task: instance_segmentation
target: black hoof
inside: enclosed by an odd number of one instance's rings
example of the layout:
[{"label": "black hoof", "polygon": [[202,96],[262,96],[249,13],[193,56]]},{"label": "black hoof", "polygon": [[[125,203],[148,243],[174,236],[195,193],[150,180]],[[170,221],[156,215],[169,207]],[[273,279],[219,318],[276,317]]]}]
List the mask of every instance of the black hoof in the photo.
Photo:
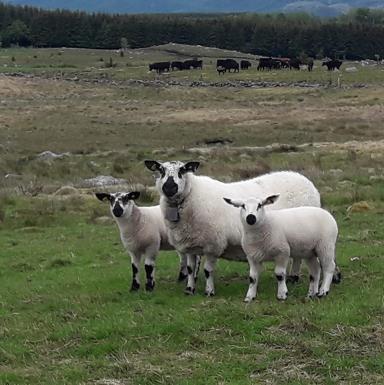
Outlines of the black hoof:
[{"label": "black hoof", "polygon": [[216,296],[215,295],[215,293],[213,291],[209,292],[206,291],[205,294],[205,296],[210,297]]},{"label": "black hoof", "polygon": [[185,294],[188,295],[194,295],[195,291],[195,288],[187,287],[186,288],[184,291]]},{"label": "black hoof", "polygon": [[179,273],[178,280],[178,282],[182,282],[186,280],[184,279],[186,279],[188,275],[183,273],[181,270]]},{"label": "black hoof", "polygon": [[146,283],[145,287],[146,291],[151,292],[154,290],[155,285],[154,281],[153,283]]},{"label": "black hoof", "polygon": [[341,283],[342,277],[341,272],[337,272],[337,274],[336,272],[334,276],[333,274],[332,283],[337,284]]},{"label": "black hoof", "polygon": [[291,283],[295,283],[299,282],[299,276],[297,275],[289,275],[286,280],[286,281]]},{"label": "black hoof", "polygon": [[140,284],[135,281],[133,281],[131,287],[130,291],[133,292],[138,291],[140,288]]}]

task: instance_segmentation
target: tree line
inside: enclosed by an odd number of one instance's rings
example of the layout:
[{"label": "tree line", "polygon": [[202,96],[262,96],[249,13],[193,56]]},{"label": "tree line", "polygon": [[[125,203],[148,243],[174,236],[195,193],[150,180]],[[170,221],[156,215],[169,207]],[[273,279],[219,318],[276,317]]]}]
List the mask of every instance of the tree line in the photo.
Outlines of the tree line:
[{"label": "tree line", "polygon": [[325,56],[352,59],[384,57],[384,10],[358,9],[335,19],[321,19],[304,14],[220,14],[200,15],[196,14],[186,15],[180,14],[128,15],[94,14],[61,10],[50,11],[28,6],[17,6],[0,3],[0,41],[2,46],[68,47],[117,49],[124,45],[131,48],[137,48],[163,44],[170,42],[185,44],[211,46],[262,55],[294,57],[304,53],[309,56],[321,58]]}]

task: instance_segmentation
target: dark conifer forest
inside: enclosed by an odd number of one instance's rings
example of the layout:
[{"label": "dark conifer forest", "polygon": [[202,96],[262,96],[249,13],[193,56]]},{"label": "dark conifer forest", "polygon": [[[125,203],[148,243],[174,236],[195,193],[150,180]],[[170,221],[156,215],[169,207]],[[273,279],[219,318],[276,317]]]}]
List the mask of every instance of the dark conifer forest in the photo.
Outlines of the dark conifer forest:
[{"label": "dark conifer forest", "polygon": [[136,48],[158,45],[170,42],[185,44],[211,46],[262,55],[283,56],[293,57],[303,54],[320,58],[327,56],[350,59],[375,58],[384,56],[384,10],[356,9],[345,15],[332,19],[320,19],[304,14],[181,14],[124,15],[92,14],[62,10],[49,11],[32,7],[16,6],[0,3],[0,46],[71,47],[115,49],[120,48],[123,42],[127,47]]}]

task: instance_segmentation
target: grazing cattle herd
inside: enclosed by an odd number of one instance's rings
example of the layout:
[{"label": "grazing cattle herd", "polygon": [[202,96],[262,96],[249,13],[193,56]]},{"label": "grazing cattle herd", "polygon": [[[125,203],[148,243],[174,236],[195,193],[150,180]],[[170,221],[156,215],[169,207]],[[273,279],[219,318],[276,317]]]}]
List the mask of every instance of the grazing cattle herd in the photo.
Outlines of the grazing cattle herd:
[{"label": "grazing cattle herd", "polygon": [[171,61],[163,62],[157,62],[150,64],[149,65],[149,71],[151,71],[155,70],[158,74],[162,73],[166,71],[166,72],[177,70],[182,71],[180,70],[201,69],[203,68],[203,60],[192,59],[191,60],[179,61],[175,61],[169,62]]},{"label": "grazing cattle herd", "polygon": [[312,58],[304,59],[306,60],[295,58],[279,58],[265,57],[259,59],[259,64],[257,68],[258,71],[270,70],[291,69],[299,70],[303,68],[309,70],[307,71],[312,71],[314,65],[314,61]]},{"label": "grazing cattle herd", "polygon": [[[117,223],[123,245],[131,256],[132,270],[132,292],[140,289],[140,264],[144,258],[147,292],[155,288],[155,261],[160,250],[176,250],[180,258],[179,282],[187,279],[185,294],[194,295],[201,257],[204,257],[205,294],[212,297],[215,293],[214,278],[215,265],[219,258],[237,261],[248,261],[250,269],[248,290],[244,301],[249,302],[256,297],[258,282],[263,262],[270,261],[275,262],[275,274],[278,286],[277,299],[286,300],[289,291],[286,284],[289,259],[293,259],[291,274],[293,283],[298,281],[302,258],[307,263],[309,270],[309,282],[308,297],[323,297],[328,294],[332,282],[340,283],[341,275],[336,265],[335,247],[338,233],[337,223],[330,213],[320,208],[320,193],[309,179],[297,172],[287,171],[272,172],[252,179],[231,183],[224,183],[210,177],[194,175],[200,164],[194,161],[184,163],[179,161],[159,162],[155,160],[145,160],[145,166],[154,173],[156,187],[160,196],[159,206],[139,207],[133,202],[141,195],[137,191],[114,193],[95,193],[99,200],[109,202],[111,213]],[[320,274],[323,280],[320,286]]]},{"label": "grazing cattle herd", "polygon": [[[266,71],[287,69],[292,70],[299,70],[304,69],[310,72],[314,69],[314,59],[309,57],[302,59],[298,58],[266,57],[260,57],[257,69],[259,71]],[[166,72],[179,70],[178,71],[197,69],[203,70],[203,60],[195,59],[191,59],[183,61],[178,61],[156,62],[149,65],[149,71],[155,71],[159,74]],[[248,60],[241,60],[240,63],[234,59],[228,58],[226,59],[217,59],[216,64],[216,69],[219,75],[225,74],[226,72],[231,73],[239,72],[239,70],[247,70],[252,67],[252,63]],[[337,59],[327,59],[321,65],[327,67],[328,71],[339,70],[342,64],[342,61]]]}]

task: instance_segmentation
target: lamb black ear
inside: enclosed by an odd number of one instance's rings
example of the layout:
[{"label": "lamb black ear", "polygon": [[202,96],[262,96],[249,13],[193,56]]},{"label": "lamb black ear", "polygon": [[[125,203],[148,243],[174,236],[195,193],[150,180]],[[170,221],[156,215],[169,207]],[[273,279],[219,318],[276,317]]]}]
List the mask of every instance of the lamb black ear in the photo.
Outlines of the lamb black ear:
[{"label": "lamb black ear", "polygon": [[132,191],[134,192],[129,192],[131,193],[127,194],[128,195],[128,199],[131,200],[135,200],[139,198],[140,194],[140,192],[136,191]]},{"label": "lamb black ear", "polygon": [[195,172],[198,168],[200,164],[200,162],[192,161],[191,162],[187,162],[183,167],[186,173],[187,172]]},{"label": "lamb black ear", "polygon": [[262,202],[262,206],[267,205],[269,205],[275,203],[278,198],[279,198],[279,194],[275,194],[277,195],[272,195],[268,197]]},{"label": "lamb black ear", "polygon": [[111,198],[110,194],[106,193],[95,193],[96,197],[101,201],[105,201],[106,200],[110,201],[110,197]]},{"label": "lamb black ear", "polygon": [[146,167],[150,170],[153,171],[161,171],[162,169],[162,165],[158,162],[154,160],[145,160],[144,162]]},{"label": "lamb black ear", "polygon": [[243,207],[241,208],[244,208],[245,207],[243,202],[239,200],[234,200],[227,198],[223,197],[225,198],[223,198],[225,202],[237,208]]}]

